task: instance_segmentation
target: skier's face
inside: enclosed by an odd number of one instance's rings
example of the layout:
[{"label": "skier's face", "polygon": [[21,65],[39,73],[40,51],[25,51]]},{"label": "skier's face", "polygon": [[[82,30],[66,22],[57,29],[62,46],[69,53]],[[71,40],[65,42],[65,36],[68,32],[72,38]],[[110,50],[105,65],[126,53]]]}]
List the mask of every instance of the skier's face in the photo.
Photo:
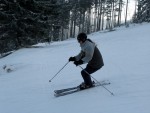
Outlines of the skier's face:
[{"label": "skier's face", "polygon": [[83,42],[80,40],[78,40],[78,43],[82,44]]}]

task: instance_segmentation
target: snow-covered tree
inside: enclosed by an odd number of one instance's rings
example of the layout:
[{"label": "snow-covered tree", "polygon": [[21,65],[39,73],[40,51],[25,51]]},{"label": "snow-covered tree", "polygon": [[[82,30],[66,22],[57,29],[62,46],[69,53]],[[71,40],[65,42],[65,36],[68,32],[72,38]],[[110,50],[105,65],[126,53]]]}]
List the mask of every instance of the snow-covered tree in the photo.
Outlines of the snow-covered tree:
[{"label": "snow-covered tree", "polygon": [[9,50],[19,48],[23,46],[30,45],[35,43],[43,37],[48,36],[49,32],[48,30],[49,24],[47,24],[48,20],[47,14],[45,14],[45,12],[47,9],[43,6],[39,4],[33,0],[1,0],[1,6],[0,11],[1,9],[0,16],[0,39],[2,43],[1,42],[1,46],[3,46]]},{"label": "snow-covered tree", "polygon": [[137,11],[134,16],[133,18],[133,22],[141,23],[142,22],[150,22],[150,0],[138,0]]}]

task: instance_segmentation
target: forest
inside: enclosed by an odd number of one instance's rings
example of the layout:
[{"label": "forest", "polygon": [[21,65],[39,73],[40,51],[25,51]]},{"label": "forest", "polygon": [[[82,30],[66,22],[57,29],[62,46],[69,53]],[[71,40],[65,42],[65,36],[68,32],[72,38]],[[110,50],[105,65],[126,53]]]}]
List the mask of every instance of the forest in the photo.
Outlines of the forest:
[{"label": "forest", "polygon": [[[3,54],[25,47],[29,47],[34,44],[48,42],[50,43],[54,41],[61,41],[65,40],[69,38],[75,38],[78,33],[83,32],[89,34],[93,32],[102,31],[104,30],[113,31],[115,27],[119,27],[123,25],[128,27],[130,23],[135,23],[150,22],[150,0],[135,0],[135,9],[133,17],[129,21],[127,18],[128,14],[129,0],[0,0],[0,55],[3,56]],[[125,12],[125,16],[123,16],[122,12]],[[124,7],[126,9],[123,11]]]}]

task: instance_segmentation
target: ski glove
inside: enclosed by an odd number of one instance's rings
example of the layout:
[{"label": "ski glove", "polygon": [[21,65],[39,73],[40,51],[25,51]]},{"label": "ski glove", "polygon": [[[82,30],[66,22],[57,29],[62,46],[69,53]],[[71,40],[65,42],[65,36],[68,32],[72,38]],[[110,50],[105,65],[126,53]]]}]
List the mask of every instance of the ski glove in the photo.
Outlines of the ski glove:
[{"label": "ski glove", "polygon": [[83,61],[81,60],[77,61],[76,61],[73,63],[77,66],[83,64]]},{"label": "ski glove", "polygon": [[76,61],[75,57],[70,57],[69,59],[69,63],[71,61]]}]

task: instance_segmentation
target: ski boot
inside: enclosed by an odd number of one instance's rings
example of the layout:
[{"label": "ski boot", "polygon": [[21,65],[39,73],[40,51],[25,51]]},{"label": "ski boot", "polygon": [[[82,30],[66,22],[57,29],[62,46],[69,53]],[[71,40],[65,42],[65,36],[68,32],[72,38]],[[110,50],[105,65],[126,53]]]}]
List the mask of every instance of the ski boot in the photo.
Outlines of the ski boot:
[{"label": "ski boot", "polygon": [[80,90],[88,89],[89,88],[94,87],[93,83],[92,85],[86,85],[84,82],[79,85]]}]

